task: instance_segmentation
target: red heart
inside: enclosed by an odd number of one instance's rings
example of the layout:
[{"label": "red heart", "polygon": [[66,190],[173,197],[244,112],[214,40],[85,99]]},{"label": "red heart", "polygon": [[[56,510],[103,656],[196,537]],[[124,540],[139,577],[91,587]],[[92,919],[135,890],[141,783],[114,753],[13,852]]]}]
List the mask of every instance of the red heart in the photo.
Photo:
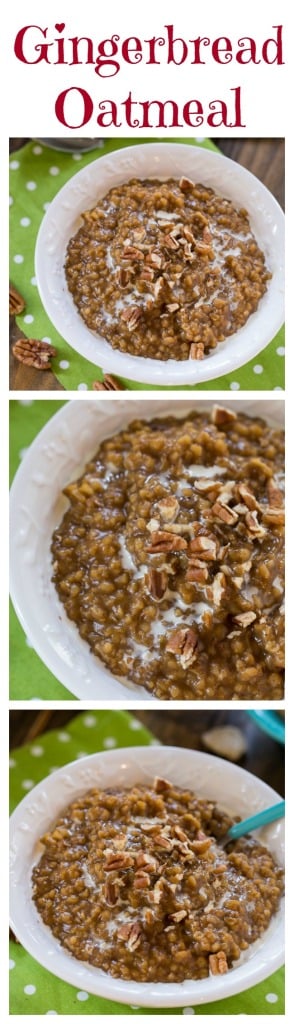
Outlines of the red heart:
[{"label": "red heart", "polygon": [[65,27],[65,23],[61,23],[59,24],[55,24],[55,28],[56,28],[58,32],[62,32],[63,31]]}]

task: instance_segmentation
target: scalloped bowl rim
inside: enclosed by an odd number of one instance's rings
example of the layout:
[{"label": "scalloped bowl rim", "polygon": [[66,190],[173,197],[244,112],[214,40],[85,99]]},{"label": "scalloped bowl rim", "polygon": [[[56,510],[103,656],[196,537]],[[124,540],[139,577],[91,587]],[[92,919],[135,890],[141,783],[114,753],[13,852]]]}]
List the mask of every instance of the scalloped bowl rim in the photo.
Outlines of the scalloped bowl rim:
[{"label": "scalloped bowl rim", "polygon": [[[41,223],[37,238],[35,256],[35,270],[40,296],[46,311],[55,327],[73,348],[105,372],[115,373],[131,380],[162,386],[200,383],[229,373],[251,360],[272,340],[283,323],[284,315],[284,214],[273,195],[250,171],[228,158],[203,147],[185,144],[161,142],[140,144],[116,150],[95,160],[73,175],[53,199]],[[64,260],[67,243],[79,226],[81,213],[95,205],[98,198],[106,194],[113,185],[125,182],[132,177],[179,177],[183,173],[190,177],[203,175],[205,182],[225,197],[246,206],[255,236],[265,254],[268,265],[273,275],[266,292],[244,326],[224,341],[204,360],[165,361],[130,355],[112,347],[106,340],[90,331],[80,316],[67,287],[64,271]]]},{"label": "scalloped bowl rim", "polygon": [[[11,816],[11,926],[27,951],[47,969],[69,983],[93,994],[132,1005],[158,1007],[192,1006],[237,994],[265,979],[282,965],[284,958],[283,935],[283,903],[264,935],[242,955],[242,961],[224,976],[180,983],[143,983],[122,981],[70,956],[43,923],[32,901],[30,889],[31,869],[37,859],[36,844],[43,832],[48,829],[68,802],[95,785],[105,788],[117,784],[118,777],[122,787],[151,781],[156,774],[163,775],[178,785],[192,789],[198,795],[213,799],[230,811],[244,816],[276,802],[280,797],[264,782],[238,766],[209,754],[176,747],[153,746],[120,748],[96,754],[71,762],[42,780],[21,802]],[[282,865],[284,857],[284,820],[280,821],[255,832],[273,852]]]}]

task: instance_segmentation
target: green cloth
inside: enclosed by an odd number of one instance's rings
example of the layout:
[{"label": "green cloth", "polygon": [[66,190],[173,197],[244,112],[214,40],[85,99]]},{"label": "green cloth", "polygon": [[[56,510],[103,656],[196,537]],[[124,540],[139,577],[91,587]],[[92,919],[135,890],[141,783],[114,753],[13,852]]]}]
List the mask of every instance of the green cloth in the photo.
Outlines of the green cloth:
[{"label": "green cloth", "polygon": [[[199,1006],[174,1009],[152,1010],[119,1004],[80,991],[60,980],[39,965],[21,946],[10,942],[11,993],[10,1014],[66,1014],[71,1016],[75,1014],[129,1014],[185,1014],[190,1013],[207,1015],[238,1014],[284,1014],[284,970],[280,969],[265,981],[239,995],[221,1001]],[[11,763],[11,811],[25,795],[38,782],[51,771],[82,755],[122,746],[159,744],[142,726],[139,721],[126,712],[91,711],[79,715],[65,728],[44,734],[28,745],[12,751]]]},{"label": "green cloth", "polygon": [[[26,302],[24,313],[17,317],[17,324],[28,337],[44,340],[50,340],[57,349],[58,355],[52,362],[53,372],[66,390],[91,390],[93,381],[101,377],[101,373],[94,364],[87,361],[66,343],[52,325],[42,305],[37,288],[34,267],[34,257],[36,238],[44,213],[59,190],[75,173],[97,158],[123,146],[137,144],[138,138],[101,140],[97,149],[85,154],[56,152],[33,141],[11,155],[10,164],[10,278],[13,285],[20,291]],[[198,385],[164,389],[169,390],[267,390],[284,388],[284,328],[282,328],[272,342],[253,360],[245,366],[229,375]],[[129,390],[163,390],[157,387],[123,380]],[[197,145],[216,150],[214,143],[209,140],[180,139],[182,143]],[[140,143],[155,141],[140,138]],[[156,141],[179,141],[169,139],[161,140]]]}]

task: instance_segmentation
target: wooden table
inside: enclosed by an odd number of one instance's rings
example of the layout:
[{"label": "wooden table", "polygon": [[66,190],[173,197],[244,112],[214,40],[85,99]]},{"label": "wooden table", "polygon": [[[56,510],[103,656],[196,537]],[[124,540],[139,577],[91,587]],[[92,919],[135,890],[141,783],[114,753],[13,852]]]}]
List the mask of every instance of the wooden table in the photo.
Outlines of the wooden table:
[{"label": "wooden table", "polygon": [[[226,155],[248,169],[259,178],[272,193],[284,209],[284,139],[233,139],[214,139],[220,150]],[[56,378],[51,370],[45,371],[40,371],[27,367],[16,361],[12,354],[11,348],[14,342],[23,335],[11,317],[10,330],[10,389],[17,391],[21,390],[64,391],[63,387]],[[17,138],[10,140],[10,151],[15,151],[30,140]]]},{"label": "wooden table", "polygon": [[[195,711],[156,710],[140,711],[132,709],[131,713],[163,743],[198,750],[206,750],[201,738],[204,731],[217,725],[230,724],[237,725],[246,737],[247,751],[240,763],[243,767],[268,783],[282,796],[284,795],[284,748],[260,730],[244,711],[227,711],[223,710]],[[49,729],[60,729],[80,712],[69,710],[39,710],[10,710],[10,745],[11,749],[33,740]]]}]

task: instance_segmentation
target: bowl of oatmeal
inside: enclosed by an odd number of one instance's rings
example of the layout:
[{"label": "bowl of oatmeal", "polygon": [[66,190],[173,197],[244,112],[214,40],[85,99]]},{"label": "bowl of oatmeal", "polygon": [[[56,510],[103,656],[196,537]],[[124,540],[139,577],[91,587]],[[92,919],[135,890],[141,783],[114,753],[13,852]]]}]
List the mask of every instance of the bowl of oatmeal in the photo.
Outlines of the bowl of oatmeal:
[{"label": "bowl of oatmeal", "polygon": [[154,143],[123,148],[97,160],[73,176],[55,197],[41,225],[36,248],[36,272],[41,299],[56,328],[76,350],[106,371],[146,383],[176,385],[201,382],[228,373],[254,357],[273,337],[283,322],[284,216],[272,195],[252,174],[233,161],[203,148],[173,143]]},{"label": "bowl of oatmeal", "polygon": [[11,491],[11,592],[18,616],[36,650],[54,674],[79,697],[92,699],[181,700],[282,699],[284,674],[283,536],[284,508],[283,485],[283,402],[228,402],[225,407],[202,401],[173,400],[166,410],[166,401],[92,401],[68,402],[39,435],[22,462]]},{"label": "bowl of oatmeal", "polygon": [[268,786],[244,770],[210,755],[177,748],[129,748],[90,756],[62,768],[36,786],[13,813],[11,823],[11,925],[26,949],[51,972],[84,990],[125,1003],[154,1007],[189,1006],[213,1001],[245,990],[268,976],[283,963],[283,871],[284,823],[280,821],[224,848],[222,841],[225,831],[237,816],[246,816],[277,801],[277,795]]}]

